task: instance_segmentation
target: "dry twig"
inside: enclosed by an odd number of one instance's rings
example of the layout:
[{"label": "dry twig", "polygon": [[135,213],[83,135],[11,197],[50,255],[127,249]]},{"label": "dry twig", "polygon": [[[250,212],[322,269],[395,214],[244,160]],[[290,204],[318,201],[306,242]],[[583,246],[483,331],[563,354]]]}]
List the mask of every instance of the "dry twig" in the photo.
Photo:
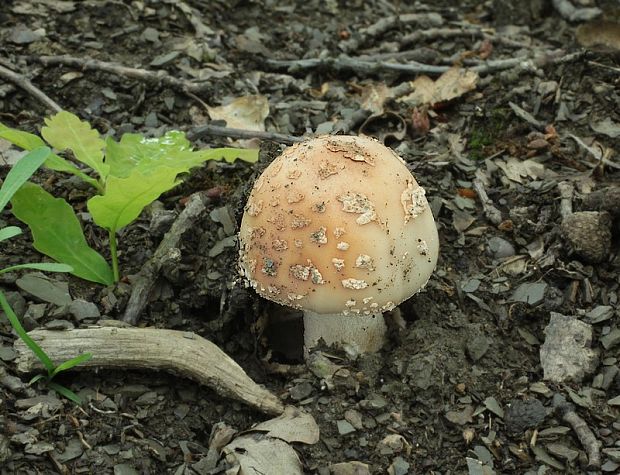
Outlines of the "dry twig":
[{"label": "dry twig", "polygon": [[[28,334],[40,345],[53,361],[65,361],[86,350],[92,353],[94,357],[75,368],[92,368],[145,369],[162,370],[192,379],[212,389],[220,395],[233,398],[269,414],[279,414],[283,412],[283,405],[277,396],[254,382],[235,361],[211,342],[193,333],[170,330],[149,328],[126,328],[111,326],[62,331],[34,330]],[[18,371],[29,372],[42,368],[41,363],[20,338],[15,343]]]},{"label": "dry twig", "polygon": [[207,124],[191,128],[186,135],[190,142],[205,136],[214,136],[247,139],[257,138],[263,140],[268,140],[280,143],[291,144],[303,141],[303,137],[293,136],[274,132],[258,131],[225,127]]},{"label": "dry twig", "polygon": [[598,8],[577,8],[568,0],[551,0],[554,7],[563,18],[570,21],[585,21],[592,20],[598,16],[603,12]]},{"label": "dry twig", "polygon": [[572,404],[567,403],[560,406],[559,408],[562,414],[562,419],[570,425],[584,448],[588,457],[588,470],[596,470],[600,468],[601,464],[600,452],[602,445],[600,441],[596,437],[585,421],[576,413]]},{"label": "dry twig", "polygon": [[0,65],[0,78],[12,83],[21,88],[42,103],[55,112],[61,111],[62,109],[57,103],[50,98],[42,91],[31,83],[29,79],[22,75],[15,72],[4,66]]},{"label": "dry twig", "polygon": [[65,55],[59,56],[28,56],[27,60],[38,62],[46,66],[59,65],[63,65],[81,69],[82,70],[91,70],[105,72],[128,78],[135,79],[145,82],[159,84],[184,92],[199,93],[211,87],[211,83],[193,81],[176,78],[163,70],[154,71],[138,68],[127,67],[116,63],[108,62],[95,59],[74,57]]},{"label": "dry twig", "polygon": [[191,195],[184,210],[178,216],[152,256],[143,266],[132,283],[132,291],[122,319],[123,321],[132,325],[136,325],[140,315],[146,304],[150,293],[159,275],[160,270],[164,264],[176,258],[179,254],[177,247],[184,232],[191,228],[204,211],[208,198],[200,192]]}]

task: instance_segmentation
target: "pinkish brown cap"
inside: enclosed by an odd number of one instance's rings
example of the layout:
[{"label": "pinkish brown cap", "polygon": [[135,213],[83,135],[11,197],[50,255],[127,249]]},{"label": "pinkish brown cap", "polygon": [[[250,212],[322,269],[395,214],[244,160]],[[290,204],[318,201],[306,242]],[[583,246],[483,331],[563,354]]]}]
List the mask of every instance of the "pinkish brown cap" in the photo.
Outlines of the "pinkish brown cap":
[{"label": "pinkish brown cap", "polygon": [[243,274],[260,295],[275,302],[320,314],[377,314],[391,309],[417,292],[425,285],[435,267],[438,255],[438,238],[436,226],[423,189],[419,186],[401,158],[376,140],[362,136],[322,136],[289,147],[269,165],[257,180],[246,205],[240,231],[240,263]]}]

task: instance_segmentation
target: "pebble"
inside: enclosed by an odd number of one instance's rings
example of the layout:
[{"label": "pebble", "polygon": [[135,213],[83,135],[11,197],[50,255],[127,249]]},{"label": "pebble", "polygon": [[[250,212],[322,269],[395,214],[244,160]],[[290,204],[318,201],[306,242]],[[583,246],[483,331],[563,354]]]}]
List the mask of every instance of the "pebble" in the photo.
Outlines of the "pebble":
[{"label": "pebble", "polygon": [[596,368],[598,361],[598,353],[590,347],[592,339],[592,327],[585,323],[573,317],[551,312],[551,317],[549,323],[544,331],[546,338],[540,350],[540,359],[545,379],[557,383],[569,381],[579,382],[583,380],[585,376],[590,375]]},{"label": "pebble", "polygon": [[70,304],[72,300],[69,291],[67,282],[62,282],[51,279],[40,273],[29,273],[16,280],[16,284],[19,288],[40,300],[45,302],[49,302],[61,306]]},{"label": "pebble", "polygon": [[476,335],[472,338],[467,340],[466,346],[466,350],[469,357],[474,363],[478,361],[486,354],[489,349],[490,345],[488,339],[483,335]]},{"label": "pebble", "polygon": [[513,433],[521,433],[528,429],[534,428],[543,422],[548,413],[547,409],[544,406],[539,400],[535,398],[524,400],[516,399],[511,402],[505,413],[505,421],[507,429]]},{"label": "pebble", "polygon": [[606,350],[612,348],[620,343],[620,329],[615,328],[606,335],[600,338],[600,342]]},{"label": "pebble", "polygon": [[488,251],[490,256],[495,259],[501,259],[514,256],[516,253],[514,246],[508,241],[500,237],[493,237],[488,240]]},{"label": "pebble", "polygon": [[356,431],[355,427],[350,423],[347,421],[343,419],[344,420],[338,420],[337,423],[337,428],[340,435],[346,435],[352,433]]},{"label": "pebble", "polygon": [[302,400],[310,396],[313,391],[313,387],[311,383],[307,382],[303,382],[294,386],[289,389],[289,393],[292,399],[296,401]]},{"label": "pebble", "polygon": [[74,324],[66,320],[55,319],[46,323],[44,326],[45,329],[52,330],[60,331],[65,330],[70,330],[75,328]]},{"label": "pebble", "polygon": [[122,463],[124,464],[118,464],[114,466],[114,475],[139,475],[137,471],[132,467],[130,465],[126,464]]},{"label": "pebble", "polygon": [[548,452],[553,455],[568,462],[574,461],[579,455],[579,451],[570,448],[565,445],[557,443],[550,443],[545,446]]},{"label": "pebble", "polygon": [[588,211],[582,211],[573,213],[563,218],[561,226],[562,234],[568,245],[576,255],[580,256],[583,260],[589,263],[598,263],[606,260],[609,254],[611,246],[611,218],[608,212]]},{"label": "pebble", "polygon": [[371,473],[368,465],[361,462],[355,461],[345,462],[329,465],[330,475],[370,475]]},{"label": "pebble", "polygon": [[363,429],[362,414],[355,410],[351,409],[345,411],[344,417],[346,421],[348,421],[354,428],[359,430]]},{"label": "pebble", "polygon": [[388,469],[388,473],[391,475],[407,475],[409,472],[410,465],[403,457],[397,456],[392,462],[392,463]]}]

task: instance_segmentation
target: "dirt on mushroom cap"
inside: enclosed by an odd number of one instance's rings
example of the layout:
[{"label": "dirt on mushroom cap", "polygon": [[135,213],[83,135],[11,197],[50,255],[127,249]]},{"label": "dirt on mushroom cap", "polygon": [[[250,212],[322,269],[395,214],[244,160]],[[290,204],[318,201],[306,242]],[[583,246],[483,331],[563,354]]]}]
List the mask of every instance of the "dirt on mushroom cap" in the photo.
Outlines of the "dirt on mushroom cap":
[{"label": "dirt on mushroom cap", "polygon": [[248,200],[240,231],[240,260],[242,271],[254,288],[264,297],[282,304],[311,310],[317,313],[371,314],[389,310],[418,291],[426,282],[435,266],[438,250],[437,230],[423,190],[417,183],[401,159],[390,149],[371,138],[346,136],[323,136],[290,147],[270,164],[256,182]]}]

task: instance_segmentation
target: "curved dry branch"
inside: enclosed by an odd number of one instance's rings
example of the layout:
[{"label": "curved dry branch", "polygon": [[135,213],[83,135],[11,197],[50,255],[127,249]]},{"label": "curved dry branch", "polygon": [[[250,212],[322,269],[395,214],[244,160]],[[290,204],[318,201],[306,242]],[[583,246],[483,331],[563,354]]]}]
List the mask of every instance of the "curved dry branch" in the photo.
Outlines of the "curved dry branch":
[{"label": "curved dry branch", "polygon": [[[93,358],[76,368],[78,369],[86,367],[163,370],[192,379],[211,388],[220,395],[237,399],[266,413],[279,414],[283,412],[283,405],[277,396],[254,382],[237,363],[211,342],[193,333],[162,329],[144,328],[96,327],[92,328],[63,331],[34,330],[29,334],[47,353],[53,361],[62,362],[84,352],[93,353]],[[18,352],[17,367],[19,371],[28,372],[42,368],[41,363],[21,340],[16,340],[14,349]]]}]

